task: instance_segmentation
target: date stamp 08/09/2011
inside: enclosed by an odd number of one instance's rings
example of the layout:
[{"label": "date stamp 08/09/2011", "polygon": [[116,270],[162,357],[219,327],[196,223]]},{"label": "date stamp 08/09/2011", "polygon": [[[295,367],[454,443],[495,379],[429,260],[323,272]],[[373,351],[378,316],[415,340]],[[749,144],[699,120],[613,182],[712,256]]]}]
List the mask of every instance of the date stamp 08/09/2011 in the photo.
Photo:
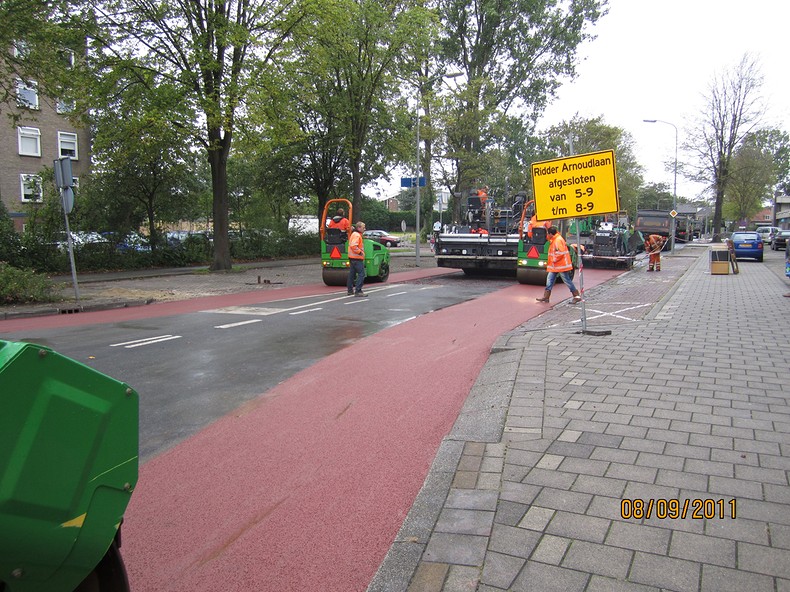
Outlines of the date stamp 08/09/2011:
[{"label": "date stamp 08/09/2011", "polygon": [[654,517],[660,519],[685,519],[689,517],[693,519],[713,519],[736,518],[736,499],[724,500],[725,499],[700,498],[680,500],[676,499],[653,498],[647,499],[635,499],[623,498],[621,502],[621,518],[626,520],[633,519],[648,519]]}]

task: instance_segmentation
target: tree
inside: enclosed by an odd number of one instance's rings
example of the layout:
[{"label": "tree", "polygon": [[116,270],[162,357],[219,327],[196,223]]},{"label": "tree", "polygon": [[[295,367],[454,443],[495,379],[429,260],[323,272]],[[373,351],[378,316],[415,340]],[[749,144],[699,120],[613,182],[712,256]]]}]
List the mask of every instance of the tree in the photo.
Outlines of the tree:
[{"label": "tree", "polygon": [[[322,116],[320,124],[327,134],[339,134],[351,181],[355,219],[361,210],[362,185],[378,177],[399,153],[399,143],[393,140],[393,131],[403,129],[398,120],[399,92],[401,81],[408,75],[406,69],[415,48],[425,36],[430,15],[417,0],[401,2],[382,2],[378,0],[342,0],[328,5],[314,28],[308,28],[301,48],[305,61],[304,69],[312,81],[308,88],[313,92],[313,113]],[[327,93],[332,100],[323,99],[321,92]]]},{"label": "tree", "polygon": [[[210,166],[213,198],[214,254],[211,270],[226,270],[231,268],[229,237],[229,202],[227,180],[227,164],[238,119],[243,113],[244,102],[250,88],[260,84],[260,78],[266,77],[266,68],[303,15],[303,7],[295,0],[197,0],[192,2],[150,3],[144,0],[85,0],[87,6],[94,11],[101,33],[94,36],[92,56],[101,75],[112,76],[120,69],[138,75],[135,83],[149,85],[168,84],[179,93],[184,104],[192,109],[192,115],[169,123],[189,130],[205,151]],[[156,73],[154,77],[147,76],[148,72]]]},{"label": "tree", "polygon": [[[3,0],[0,4],[0,45],[3,54],[0,60],[0,114],[5,106],[14,104],[16,100],[17,80],[35,80],[42,101],[51,97],[66,98],[67,91],[76,81],[77,68],[67,67],[66,59],[70,60],[84,45],[84,38],[80,35],[84,28],[74,24],[80,17],[67,0],[41,2],[36,0]],[[14,126],[20,114],[11,109],[10,115]],[[78,60],[74,65],[81,65]]]},{"label": "tree", "polygon": [[113,231],[122,235],[139,228],[143,221],[147,224],[152,249],[156,249],[161,241],[157,231],[161,223],[190,217],[195,194],[200,190],[200,180],[189,133],[183,128],[169,125],[169,121],[182,119],[190,114],[184,113],[179,93],[167,84],[135,84],[138,74],[131,80],[125,77],[126,71],[120,69],[111,80],[106,79],[107,98],[102,106],[94,110],[93,118],[95,130],[93,149],[94,175],[81,191],[90,205],[79,209],[80,220],[89,228]]},{"label": "tree", "polygon": [[[464,75],[448,125],[446,155],[454,161],[456,172],[456,189],[463,193],[477,180],[484,180],[487,172],[485,161],[480,158],[494,142],[496,136],[494,126],[502,114],[517,113],[526,121],[535,121],[557,89],[563,76],[572,77],[575,73],[576,50],[582,42],[590,38],[587,28],[605,14],[606,0],[577,0],[561,3],[545,0],[515,0],[508,2],[497,0],[440,0],[439,7],[443,26],[442,59],[450,67],[461,71]],[[460,214],[457,201],[453,210],[456,220]]]},{"label": "tree", "polygon": [[550,128],[542,134],[545,144],[545,148],[541,160],[570,155],[570,144],[572,140],[573,154],[582,154],[612,149],[615,153],[616,169],[620,208],[628,211],[635,220],[637,204],[650,203],[650,200],[644,202],[642,197],[638,195],[642,182],[642,168],[638,163],[634,154],[634,141],[630,134],[621,128],[604,123],[602,116],[590,119],[584,119],[577,116],[568,122],[563,122]]},{"label": "tree", "polygon": [[766,149],[761,149],[756,136],[748,136],[735,152],[731,162],[730,180],[725,201],[725,212],[730,220],[742,220],[750,218],[764,207],[764,203],[771,198],[772,189],[776,183],[776,166],[772,154]]},{"label": "tree", "polygon": [[762,78],[756,61],[746,54],[737,66],[711,81],[706,98],[706,104],[703,108],[696,123],[684,143],[684,149],[696,157],[687,175],[694,180],[708,183],[715,196],[713,223],[713,242],[721,242],[722,212],[725,196],[732,180],[732,161],[736,151],[746,136],[756,130],[764,112],[759,93],[762,85]]},{"label": "tree", "polygon": [[638,209],[653,209],[669,211],[673,207],[674,197],[672,191],[667,183],[650,183],[638,189],[636,205]]},{"label": "tree", "polygon": [[787,132],[777,129],[761,129],[750,135],[749,141],[762,150],[768,152],[771,156],[774,165],[776,176],[776,185],[775,190],[780,191],[785,195],[790,195],[790,136]]}]

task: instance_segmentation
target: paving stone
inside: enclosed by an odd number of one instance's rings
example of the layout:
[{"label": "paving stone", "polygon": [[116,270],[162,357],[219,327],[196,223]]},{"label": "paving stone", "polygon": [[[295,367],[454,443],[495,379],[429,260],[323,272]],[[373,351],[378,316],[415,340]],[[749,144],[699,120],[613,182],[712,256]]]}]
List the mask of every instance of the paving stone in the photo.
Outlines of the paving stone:
[{"label": "paving stone", "polygon": [[546,533],[567,538],[602,543],[609,529],[610,521],[602,518],[587,515],[583,515],[562,511],[557,511],[552,518],[545,530]]},{"label": "paving stone", "polygon": [[544,508],[537,506],[533,506],[528,509],[518,527],[538,531],[544,531],[556,512],[554,509],[548,508]]},{"label": "paving stone", "polygon": [[668,555],[680,558],[699,562],[705,564],[709,564],[732,568],[736,568],[736,542],[727,539],[675,531],[672,536]]},{"label": "paving stone", "polygon": [[531,555],[541,536],[539,532],[522,528],[512,527],[495,523],[489,543],[489,550],[495,552],[521,557],[525,559]]},{"label": "paving stone", "polygon": [[556,489],[545,487],[536,498],[535,503],[543,507],[550,508],[583,514],[589,505],[592,495],[583,493]]},{"label": "paving stone", "polygon": [[553,565],[558,565],[562,562],[571,540],[566,538],[549,535],[544,535],[541,538],[530,559],[537,562],[546,563]]},{"label": "paving stone", "polygon": [[498,495],[496,492],[473,490],[459,490],[451,489],[445,502],[445,507],[452,508],[475,510],[486,510],[493,511],[497,509]]},{"label": "paving stone", "polygon": [[762,574],[751,573],[739,570],[722,568],[714,565],[703,565],[702,569],[701,592],[742,592],[746,591],[753,592],[774,592],[773,578]]},{"label": "paving stone", "polygon": [[636,552],[629,578],[632,581],[639,583],[653,585],[670,590],[681,592],[690,592],[698,590],[700,574],[700,565],[696,563],[643,552]]},{"label": "paving stone", "polygon": [[486,556],[485,564],[483,568],[480,580],[483,584],[489,585],[505,589],[509,588],[526,562],[526,559],[503,554],[490,552]]},{"label": "paving stone", "polygon": [[769,531],[767,522],[751,520],[739,517],[736,520],[730,519],[705,521],[705,534],[712,536],[730,539],[736,541],[740,541],[752,543],[759,545],[769,545]]},{"label": "paving stone", "polygon": [[473,566],[482,566],[489,537],[449,533],[434,532],[429,540],[423,557],[424,561],[440,563],[446,563]]},{"label": "paving stone", "polygon": [[408,592],[441,592],[449,568],[448,564],[424,562],[421,561],[408,588]]},{"label": "paving stone", "polygon": [[633,550],[659,554],[665,554],[668,548],[671,534],[670,530],[663,528],[658,528],[630,522],[612,522],[610,530],[605,539],[606,544]]},{"label": "paving stone", "polygon": [[493,524],[494,512],[488,511],[445,508],[440,515],[434,528],[434,532],[442,532],[489,536]]},{"label": "paving stone", "polygon": [[738,567],[741,569],[758,573],[776,576],[786,579],[790,579],[790,550],[784,549],[778,549],[756,545],[750,543],[738,542]]},{"label": "paving stone", "polygon": [[443,587],[441,592],[476,592],[480,579],[480,571],[478,568],[452,565],[449,570]]},{"label": "paving stone", "polygon": [[537,591],[546,592],[583,592],[590,575],[577,571],[535,562],[528,561],[510,588],[510,592],[533,592]]},{"label": "paving stone", "polygon": [[612,497],[622,497],[626,484],[626,480],[588,475],[579,475],[572,486],[570,490],[599,495],[604,495]]},{"label": "paving stone", "polygon": [[585,592],[661,592],[658,588],[651,586],[646,586],[596,575],[593,575],[590,580]]},{"label": "paving stone", "polygon": [[573,484],[576,478],[575,474],[537,468],[533,468],[522,481],[529,484],[544,486],[549,486],[556,488],[569,489]]},{"label": "paving stone", "polygon": [[502,500],[501,500],[498,505],[494,520],[498,524],[503,524],[511,526],[516,526],[523,518],[529,506],[523,504]]},{"label": "paving stone", "polygon": [[578,570],[585,573],[596,574],[613,578],[624,579],[628,572],[633,554],[630,550],[577,540],[573,540],[562,562],[562,566]]}]

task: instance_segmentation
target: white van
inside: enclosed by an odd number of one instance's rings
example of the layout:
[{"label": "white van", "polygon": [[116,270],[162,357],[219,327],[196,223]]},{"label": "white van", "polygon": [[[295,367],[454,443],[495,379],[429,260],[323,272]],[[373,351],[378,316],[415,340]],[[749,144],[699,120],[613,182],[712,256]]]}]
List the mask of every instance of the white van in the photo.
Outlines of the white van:
[{"label": "white van", "polygon": [[757,227],[756,232],[762,237],[764,244],[769,245],[772,243],[774,236],[778,233],[780,229],[778,227],[768,226]]}]

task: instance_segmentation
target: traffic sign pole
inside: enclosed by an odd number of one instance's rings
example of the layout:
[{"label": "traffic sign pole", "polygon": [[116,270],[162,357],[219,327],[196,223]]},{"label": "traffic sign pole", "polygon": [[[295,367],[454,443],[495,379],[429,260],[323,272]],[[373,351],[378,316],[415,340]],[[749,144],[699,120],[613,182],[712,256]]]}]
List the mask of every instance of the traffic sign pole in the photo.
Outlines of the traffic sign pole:
[{"label": "traffic sign pole", "polygon": [[619,197],[615,167],[615,157],[613,149],[534,163],[531,166],[535,205],[536,220],[563,219],[576,219],[577,255],[579,274],[579,287],[581,295],[582,334],[607,335],[612,331],[588,331],[586,324],[586,311],[583,294],[583,260],[581,252],[580,219],[584,217],[619,212]]}]

